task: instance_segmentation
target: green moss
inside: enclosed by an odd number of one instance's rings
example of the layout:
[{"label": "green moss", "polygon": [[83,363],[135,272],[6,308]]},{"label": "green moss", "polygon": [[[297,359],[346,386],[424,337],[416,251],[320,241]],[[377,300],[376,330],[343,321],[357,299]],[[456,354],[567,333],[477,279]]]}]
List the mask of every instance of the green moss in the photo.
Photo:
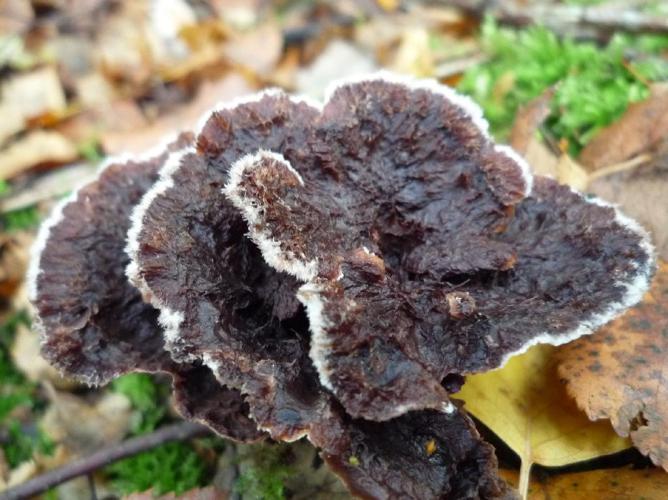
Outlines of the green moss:
[{"label": "green moss", "polygon": [[21,463],[32,458],[35,453],[48,454],[52,454],[55,448],[54,444],[39,428],[31,429],[29,433],[22,427],[19,421],[12,419],[7,427],[7,443],[3,446],[3,450],[5,458],[10,467],[16,467]]},{"label": "green moss", "polygon": [[286,479],[294,473],[293,469],[290,465],[286,455],[289,453],[289,447],[282,445],[271,445],[264,444],[253,447],[248,455],[241,459],[251,464],[241,473],[236,485],[236,490],[249,498],[261,500],[281,500],[285,498],[285,490],[284,483]]},{"label": "green moss", "polygon": [[121,494],[126,494],[153,489],[153,493],[159,495],[171,492],[178,495],[204,484],[206,477],[206,468],[204,462],[189,444],[183,443],[168,443],[154,449],[120,461],[110,465],[105,470],[111,482],[112,487]]},{"label": "green moss", "polygon": [[575,154],[598,130],[618,119],[630,103],[646,98],[649,92],[646,83],[668,73],[665,60],[658,55],[668,47],[668,36],[651,36],[633,37],[626,35],[616,35],[606,47],[599,47],[592,43],[561,39],[544,27],[533,27],[519,31],[499,27],[489,18],[482,24],[482,46],[490,57],[489,61],[470,69],[464,76],[459,86],[460,90],[472,96],[483,108],[495,135],[501,139],[506,139],[518,108],[539,95],[553,84],[556,88],[551,114],[546,123],[547,128],[556,138],[566,138]]},{"label": "green moss", "polygon": [[35,228],[40,224],[41,217],[39,212],[35,206],[31,206],[7,212],[0,215],[0,226],[4,231],[11,232]]},{"label": "green moss", "polygon": [[88,139],[83,141],[76,146],[80,155],[89,162],[95,164],[100,163],[104,159],[104,155],[102,153],[100,144],[99,139],[95,137],[92,137]]},{"label": "green moss", "polygon": [[28,421],[32,411],[40,406],[37,395],[37,386],[28,380],[14,365],[11,358],[10,351],[17,329],[21,325],[30,326],[30,321],[25,311],[20,311],[10,316],[0,328],[0,432],[6,437],[2,443],[2,449],[6,460],[10,467],[14,467],[29,459],[37,452],[47,454],[53,452],[53,443],[40,430],[29,425],[24,428],[23,422],[16,417],[18,409],[24,418]]},{"label": "green moss", "polygon": [[130,401],[133,407],[136,411],[131,427],[132,434],[142,434],[153,431],[163,419],[166,414],[166,407],[169,390],[164,384],[157,383],[150,375],[138,373],[133,373],[122,376],[112,382],[112,390],[125,395]]},{"label": "green moss", "polygon": [[[113,488],[120,494],[125,494],[152,489],[155,494],[175,493],[176,495],[205,484],[207,465],[190,443],[169,443],[110,465],[105,470]],[[169,389],[167,385],[157,381],[152,375],[133,373],[122,376],[112,382],[111,389],[128,397],[135,411],[134,418],[131,427],[131,434],[138,435],[153,431],[166,420]],[[208,448],[220,443],[212,439],[198,443],[199,448]]]}]

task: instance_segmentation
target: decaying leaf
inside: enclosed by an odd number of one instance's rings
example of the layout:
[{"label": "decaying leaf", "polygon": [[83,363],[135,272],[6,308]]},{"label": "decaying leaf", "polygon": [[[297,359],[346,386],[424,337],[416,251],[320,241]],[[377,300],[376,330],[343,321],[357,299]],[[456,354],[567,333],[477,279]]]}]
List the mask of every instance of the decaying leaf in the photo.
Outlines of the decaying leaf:
[{"label": "decaying leaf", "polygon": [[586,188],[589,181],[588,172],[575,160],[563,151],[558,157],[550,150],[543,140],[537,137],[539,128],[551,112],[551,101],[554,95],[555,89],[551,87],[518,111],[511,133],[510,142],[514,149],[523,156],[531,166],[534,173],[551,177],[578,190],[582,191]]},{"label": "decaying leaf", "polygon": [[653,241],[658,253],[664,260],[668,260],[668,213],[666,197],[668,190],[668,162],[658,162],[633,170],[611,174],[595,180],[588,187],[588,191],[610,202],[618,204],[625,213],[639,221],[651,232]]},{"label": "decaying leaf", "polygon": [[255,27],[250,31],[234,35],[224,46],[223,50],[226,57],[233,63],[249,69],[259,76],[264,77],[272,71],[280,58],[283,47],[283,38],[279,26],[273,23],[267,23],[263,25]]},{"label": "decaying leaf", "polygon": [[[585,499],[608,500],[656,500],[664,498],[668,489],[668,475],[660,469],[656,468],[646,469],[616,468],[552,475],[544,479],[535,479],[531,481],[527,496],[527,500],[581,500]],[[500,470],[500,474],[511,484],[517,484],[517,475],[514,471]]]},{"label": "decaying leaf", "polygon": [[542,94],[518,110],[511,132],[510,139],[510,144],[519,154],[526,155],[530,147],[530,143],[537,133],[539,128],[549,115],[551,110],[551,103],[555,90],[552,86]]},{"label": "decaying leaf", "polygon": [[0,236],[0,298],[5,299],[13,295],[20,286],[29,260],[27,249],[33,240],[32,235],[26,232],[19,232],[12,234],[4,234]]},{"label": "decaying leaf", "polygon": [[43,358],[40,355],[40,343],[39,336],[29,328],[24,325],[20,325],[17,330],[13,345],[11,351],[13,363],[25,374],[28,379],[34,382],[38,382],[46,380],[59,387],[73,386],[74,382],[69,382],[59,375],[58,371]]},{"label": "decaying leaf", "polygon": [[625,114],[617,121],[597,134],[591,142],[585,147],[580,156],[580,161],[592,169],[597,169],[619,163],[629,159],[634,156],[651,150],[663,142],[668,135],[668,85],[662,84],[652,86],[652,95],[647,100],[630,105]]},{"label": "decaying leaf", "polygon": [[0,108],[2,119],[0,123],[0,144],[12,134],[21,130],[26,126],[28,120],[48,114],[56,115],[64,111],[66,105],[65,94],[56,71],[54,67],[45,67],[28,73],[19,74],[10,78],[0,86]]},{"label": "decaying leaf", "polygon": [[57,392],[47,385],[47,393],[52,403],[48,408],[41,422],[41,428],[53,441],[66,447],[69,452],[75,455],[84,455],[94,452],[102,446],[120,441],[130,429],[132,408],[129,399],[120,393],[109,392],[95,403],[90,403],[75,395],[63,392]]},{"label": "decaying leaf", "polygon": [[659,269],[652,286],[643,301],[624,315],[603,328],[594,336],[574,342],[558,353],[560,375],[567,380],[569,392],[592,420],[609,419],[619,435],[630,437],[634,445],[654,462],[668,470],[668,263],[660,262]]},{"label": "decaying leaf", "polygon": [[157,121],[152,124],[141,127],[134,126],[128,129],[116,130],[111,130],[102,134],[101,141],[106,152],[112,154],[127,152],[138,154],[151,148],[164,137],[169,134],[173,134],[175,130],[191,130],[204,113],[221,100],[231,100],[252,90],[247,82],[240,75],[232,73],[224,78],[214,81],[208,81],[203,83],[194,99],[187,104],[175,107],[168,115],[159,117]]},{"label": "decaying leaf", "polygon": [[0,151],[0,180],[9,179],[37,165],[47,163],[67,163],[77,158],[79,153],[73,143],[64,136],[54,131],[36,130],[10,144],[4,151]]},{"label": "decaying leaf", "polygon": [[604,422],[590,422],[569,398],[558,376],[555,355],[557,348],[550,346],[535,346],[523,355],[511,359],[503,368],[490,372],[469,376],[461,391],[457,396],[465,401],[467,409],[500,437],[522,459],[523,481],[521,491],[527,488],[530,465],[559,466],[578,462],[613,453],[629,447],[630,442],[617,436]]}]

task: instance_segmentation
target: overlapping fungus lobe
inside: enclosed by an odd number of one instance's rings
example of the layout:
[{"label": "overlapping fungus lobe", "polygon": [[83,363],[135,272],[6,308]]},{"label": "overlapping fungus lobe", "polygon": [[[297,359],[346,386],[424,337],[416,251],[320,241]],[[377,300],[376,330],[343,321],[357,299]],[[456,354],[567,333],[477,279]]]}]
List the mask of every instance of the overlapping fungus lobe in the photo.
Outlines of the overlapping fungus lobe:
[{"label": "overlapping fungus lobe", "polygon": [[[162,334],[156,323],[158,311],[143,301],[138,291],[127,282],[124,272],[128,259],[124,252],[125,240],[131,209],[157,180],[159,170],[169,154],[167,147],[144,159],[123,158],[109,160],[96,180],[82,187],[57,207],[41,229],[32,263],[31,298],[37,310],[37,326],[43,336],[43,355],[53,364],[72,376],[94,384],[105,383],[119,374],[137,368],[155,370],[170,359],[163,349]],[[192,136],[182,136],[168,147],[173,150],[179,149],[192,140]]]},{"label": "overlapping fungus lobe", "polygon": [[[192,143],[193,135],[185,132],[163,148],[143,158],[122,158],[109,160],[96,180],[82,187],[61,203],[43,225],[34,250],[29,282],[31,298],[37,312],[35,323],[42,336],[42,355],[67,375],[90,384],[102,384],[119,375],[133,371],[166,372],[173,376],[176,406],[184,415],[204,422],[221,434],[237,440],[256,440],[263,436],[248,415],[248,406],[239,392],[222,386],[216,382],[209,368],[175,363],[164,349],[162,330],[157,321],[158,310],[143,301],[140,292],[127,281],[124,270],[130,260],[124,250],[127,231],[130,225],[130,211],[157,179],[159,170],[170,155]],[[198,400],[203,395],[214,399],[208,403]]]},{"label": "overlapping fungus lobe", "polygon": [[408,414],[383,423],[360,420],[348,422],[346,431],[350,438],[348,449],[341,453],[331,454],[324,450],[323,457],[336,473],[340,475],[352,493],[363,498],[413,498],[417,499],[436,498],[469,499],[514,498],[508,487],[493,474],[497,466],[493,448],[481,440],[471,420],[459,409],[448,415],[438,411],[427,410]]},{"label": "overlapping fungus lobe", "polygon": [[[266,427],[276,439],[292,440],[302,436],[327,402],[327,397],[318,391],[317,380],[306,365],[309,337],[308,324],[296,296],[297,280],[279,273],[266,265],[258,248],[246,237],[247,227],[238,211],[226,200],[221,191],[227,176],[224,157],[211,159],[194,151],[186,151],[163,170],[163,177],[135,210],[128,249],[137,265],[129,268],[130,278],[160,310],[168,348],[176,359],[201,359],[215,370],[220,381],[243,392],[251,403],[251,412],[261,427]],[[217,112],[212,119],[220,126],[224,121],[226,136],[204,129],[199,139],[200,147],[214,136],[222,155],[232,155],[251,144],[279,148],[296,159],[300,158],[311,125],[305,118],[311,108],[284,95],[270,93],[257,100]]]},{"label": "overlapping fungus lobe", "polygon": [[[110,328],[112,360],[97,373],[91,360],[72,356],[69,367],[103,380],[123,370],[168,363],[174,376],[178,404],[185,416],[204,419],[221,433],[248,441],[260,436],[255,424],[275,438],[290,441],[307,435],[354,493],[372,498],[495,498],[507,494],[498,478],[491,446],[483,443],[465,412],[448,399],[461,383],[463,374],[499,367],[507,357],[539,342],[559,343],[589,332],[639,299],[651,273],[652,249],[643,230],[613,209],[544,178],[533,180],[525,163],[510,150],[492,143],[478,107],[444,86],[381,75],[335,86],[323,107],[273,90],[214,111],[204,124],[194,146],[169,157],[156,180],[156,168],[141,200],[109,197],[108,210],[119,211],[123,228],[85,269],[112,273],[81,300],[71,297],[59,352],[76,351],[81,326],[116,309],[119,301],[101,302],[99,289],[118,300],[136,296],[138,311],[150,311],[148,339],[158,330],[155,310],[140,301],[142,297],[159,311],[165,346],[178,365],[163,354],[161,340],[131,348],[142,328],[127,338]],[[103,287],[119,282],[117,265],[126,265],[129,280],[141,290],[113,294]],[[118,235],[128,231],[127,257],[118,258]],[[53,288],[68,282],[56,265]],[[133,204],[131,228],[126,219]]]},{"label": "overlapping fungus lobe", "polygon": [[311,355],[323,384],[333,391],[351,415],[376,420],[392,418],[412,409],[448,406],[447,393],[440,383],[447,375],[484,371],[498,366],[511,355],[539,342],[561,343],[591,331],[639,299],[651,273],[652,248],[643,230],[615,211],[543,178],[530,195],[533,181],[523,162],[511,151],[494,145],[467,109],[436,90],[373,79],[344,85],[331,94],[316,124],[317,167],[303,167],[276,152],[260,150],[235,162],[224,193],[248,220],[250,234],[271,267],[291,273],[305,283],[297,294],[308,310],[312,335]]}]

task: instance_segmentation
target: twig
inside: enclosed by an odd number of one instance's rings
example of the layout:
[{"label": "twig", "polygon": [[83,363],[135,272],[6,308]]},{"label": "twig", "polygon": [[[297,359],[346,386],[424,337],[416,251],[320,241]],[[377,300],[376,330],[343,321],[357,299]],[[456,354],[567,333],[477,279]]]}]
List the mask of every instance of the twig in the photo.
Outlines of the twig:
[{"label": "twig", "polygon": [[652,156],[648,154],[642,154],[622,162],[597,169],[589,175],[589,182],[615,173],[631,170],[652,160]]},{"label": "twig", "polygon": [[191,422],[184,422],[160,428],[152,433],[133,438],[101,450],[87,457],[77,459],[59,468],[49,471],[15,487],[8,489],[0,494],[0,500],[18,500],[34,496],[44,492],[53,487],[80,476],[86,475],[111,463],[153,448],[171,441],[180,441],[207,434],[211,431],[202,425]]},{"label": "twig", "polygon": [[632,32],[668,33],[668,19],[660,16],[653,16],[632,8],[612,7],[604,5],[598,6],[583,6],[564,4],[533,4],[529,2],[517,2],[505,0],[450,0],[446,4],[460,8],[479,17],[483,15],[490,15],[505,23],[522,26],[533,24],[540,24],[545,25],[563,34],[573,34],[577,29],[588,28],[605,31],[614,31],[618,30]]}]

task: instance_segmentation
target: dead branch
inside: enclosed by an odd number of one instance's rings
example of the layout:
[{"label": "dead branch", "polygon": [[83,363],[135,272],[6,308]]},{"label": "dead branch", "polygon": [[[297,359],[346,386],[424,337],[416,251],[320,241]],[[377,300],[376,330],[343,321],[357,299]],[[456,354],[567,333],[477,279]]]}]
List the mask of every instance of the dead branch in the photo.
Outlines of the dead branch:
[{"label": "dead branch", "polygon": [[583,31],[618,31],[653,33],[668,33],[668,19],[657,16],[653,16],[632,8],[606,5],[594,6],[585,6],[562,4],[536,3],[522,3],[505,0],[453,0],[446,3],[450,6],[455,6],[476,16],[490,15],[502,22],[518,26],[524,26],[532,24],[541,24],[562,34],[576,35]]},{"label": "dead branch", "polygon": [[77,477],[83,476],[121,459],[129,457],[171,441],[181,441],[208,434],[210,430],[202,425],[192,422],[182,422],[160,428],[154,432],[127,440],[102,449],[91,455],[77,459],[59,468],[51,470],[24,483],[0,493],[0,500],[17,500],[31,497],[44,492],[53,487]]}]

